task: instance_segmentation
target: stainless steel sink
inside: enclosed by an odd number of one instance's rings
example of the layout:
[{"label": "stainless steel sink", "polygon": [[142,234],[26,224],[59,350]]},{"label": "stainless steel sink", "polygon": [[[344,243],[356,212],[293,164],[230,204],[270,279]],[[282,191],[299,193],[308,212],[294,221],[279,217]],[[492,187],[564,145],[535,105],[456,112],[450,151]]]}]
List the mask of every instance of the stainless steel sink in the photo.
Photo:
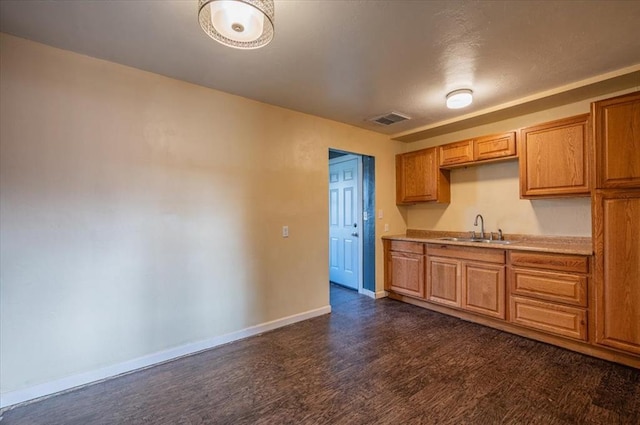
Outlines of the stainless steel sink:
[{"label": "stainless steel sink", "polygon": [[501,240],[495,240],[475,238],[468,238],[448,237],[442,237],[437,239],[442,240],[459,242],[463,242],[484,243],[491,244],[506,245],[511,243],[511,241]]}]

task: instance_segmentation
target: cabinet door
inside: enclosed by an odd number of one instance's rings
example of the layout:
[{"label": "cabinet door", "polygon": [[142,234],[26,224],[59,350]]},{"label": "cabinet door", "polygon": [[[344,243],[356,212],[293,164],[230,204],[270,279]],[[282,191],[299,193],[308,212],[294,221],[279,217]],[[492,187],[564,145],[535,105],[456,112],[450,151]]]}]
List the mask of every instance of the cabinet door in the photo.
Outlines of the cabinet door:
[{"label": "cabinet door", "polygon": [[403,252],[389,251],[389,258],[388,289],[401,294],[423,298],[425,294],[425,289],[424,280],[425,270],[424,255]]},{"label": "cabinet door", "polygon": [[451,306],[461,307],[461,262],[455,259],[427,256],[427,299],[434,302]]},{"label": "cabinet door", "polygon": [[439,147],[440,153],[440,158],[439,165],[442,166],[457,164],[461,164],[473,161],[474,159],[474,140],[468,140],[459,142],[447,144]]},{"label": "cabinet door", "polygon": [[464,262],[463,265],[463,273],[462,280],[463,284],[462,299],[462,307],[467,310],[493,317],[505,319],[505,267],[491,264],[471,263]]},{"label": "cabinet door", "polygon": [[588,123],[589,113],[578,116],[522,129],[519,148],[520,184],[520,192],[521,198],[538,198],[568,196],[590,196],[589,164]]},{"label": "cabinet door", "polygon": [[596,159],[596,188],[640,188],[640,91],[635,93],[592,103],[592,109],[594,120],[594,131]]},{"label": "cabinet door", "polygon": [[608,191],[596,191],[594,202],[594,232],[596,256],[595,284],[596,288],[595,312],[596,326],[596,342],[605,345],[635,353],[640,354],[640,190]]},{"label": "cabinet door", "polygon": [[438,152],[436,148],[431,148],[402,154],[396,156],[396,198],[397,204],[410,204],[418,202],[436,201],[439,202],[449,202],[450,198],[448,175],[448,171],[439,169],[438,162]]},{"label": "cabinet door", "polygon": [[479,161],[515,156],[516,152],[515,133],[513,132],[506,133],[492,136],[488,136],[477,139],[474,143],[474,160]]}]

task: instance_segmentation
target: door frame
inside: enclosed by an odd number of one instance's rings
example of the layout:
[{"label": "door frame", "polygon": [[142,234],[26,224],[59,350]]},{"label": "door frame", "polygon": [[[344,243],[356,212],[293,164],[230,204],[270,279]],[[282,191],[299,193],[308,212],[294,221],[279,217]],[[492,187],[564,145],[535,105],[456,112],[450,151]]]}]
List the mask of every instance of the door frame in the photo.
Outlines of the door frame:
[{"label": "door frame", "polygon": [[[346,155],[351,155],[360,158],[358,177],[358,187],[359,201],[362,206],[362,216],[360,220],[361,224],[360,228],[361,236],[359,239],[359,263],[358,292],[375,299],[376,295],[375,269],[376,265],[376,251],[375,188],[375,157],[334,148],[329,148],[328,153],[327,172],[329,169],[331,152]],[[329,252],[328,237],[327,239],[327,259]],[[327,175],[327,185],[326,194],[328,192],[329,179]],[[327,231],[329,235],[328,217],[326,221]]]},{"label": "door frame", "polygon": [[362,156],[351,153],[344,153],[344,155],[329,159],[329,168],[334,164],[353,160],[357,160],[357,173],[356,188],[358,203],[356,211],[360,213],[359,217],[357,219],[358,227],[356,227],[356,231],[363,235],[355,238],[357,242],[358,272],[357,291],[362,294],[363,286],[363,239],[364,237],[362,229],[364,226],[363,213],[364,215],[363,190],[363,183]]}]

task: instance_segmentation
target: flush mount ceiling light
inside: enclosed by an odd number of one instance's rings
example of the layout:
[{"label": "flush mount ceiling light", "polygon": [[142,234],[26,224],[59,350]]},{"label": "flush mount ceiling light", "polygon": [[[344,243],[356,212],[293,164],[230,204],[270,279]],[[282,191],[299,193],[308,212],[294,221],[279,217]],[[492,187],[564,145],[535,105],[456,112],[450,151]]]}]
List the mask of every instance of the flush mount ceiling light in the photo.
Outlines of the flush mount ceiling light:
[{"label": "flush mount ceiling light", "polygon": [[472,90],[468,89],[459,89],[447,94],[446,99],[446,106],[450,109],[457,109],[465,107],[471,104],[473,100],[472,94],[473,94]]},{"label": "flush mount ceiling light", "polygon": [[256,49],[268,44],[274,37],[274,0],[198,0],[198,18],[201,27],[211,38],[227,46],[240,49]]}]

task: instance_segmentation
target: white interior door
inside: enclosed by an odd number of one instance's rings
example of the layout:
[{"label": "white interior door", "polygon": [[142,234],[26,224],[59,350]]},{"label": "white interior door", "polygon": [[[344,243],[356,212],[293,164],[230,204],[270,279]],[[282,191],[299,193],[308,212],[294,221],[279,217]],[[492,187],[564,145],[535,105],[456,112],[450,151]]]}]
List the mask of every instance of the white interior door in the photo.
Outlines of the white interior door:
[{"label": "white interior door", "polygon": [[329,259],[330,281],[355,289],[360,289],[361,222],[362,206],[360,189],[361,158],[353,155],[346,155],[341,157],[330,160],[329,175]]}]

